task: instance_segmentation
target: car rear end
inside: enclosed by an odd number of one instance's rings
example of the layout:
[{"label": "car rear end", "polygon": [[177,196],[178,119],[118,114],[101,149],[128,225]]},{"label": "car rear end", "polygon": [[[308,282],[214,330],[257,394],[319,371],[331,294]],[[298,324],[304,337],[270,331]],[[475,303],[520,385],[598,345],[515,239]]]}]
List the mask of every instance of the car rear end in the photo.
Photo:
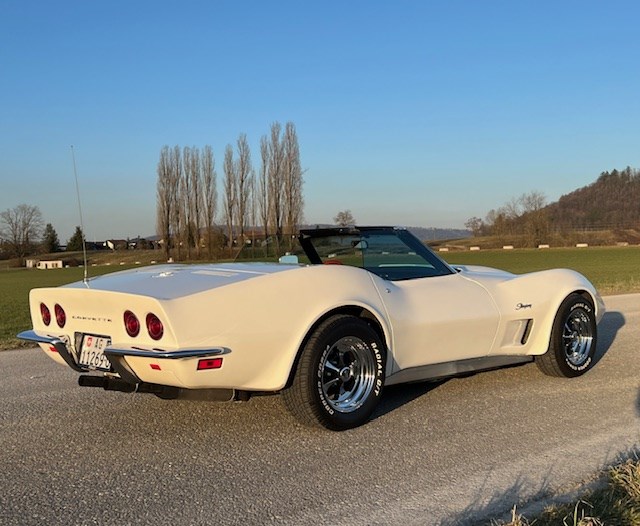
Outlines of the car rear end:
[{"label": "car rear end", "polygon": [[[133,387],[122,385],[120,390],[133,390],[137,384],[151,384],[194,389],[211,387],[209,379],[198,380],[197,372],[222,368],[224,349],[219,347],[190,349],[179,348],[176,337],[161,300],[149,296],[77,287],[33,289],[29,295],[33,330],[20,333],[21,338],[37,343],[46,354],[59,363],[67,365],[78,372],[100,374],[106,378],[119,379]],[[107,389],[107,382],[84,381],[86,385],[101,385]],[[110,386],[120,385],[112,381]]]}]

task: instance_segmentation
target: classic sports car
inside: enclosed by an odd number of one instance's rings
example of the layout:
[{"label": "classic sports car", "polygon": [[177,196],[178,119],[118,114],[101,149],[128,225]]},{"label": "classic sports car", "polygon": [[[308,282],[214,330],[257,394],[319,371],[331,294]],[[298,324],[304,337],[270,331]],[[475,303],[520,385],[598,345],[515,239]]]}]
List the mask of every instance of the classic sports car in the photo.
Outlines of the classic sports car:
[{"label": "classic sports car", "polygon": [[281,393],[286,405],[301,422],[340,431],[368,421],[386,385],[448,377],[533,360],[545,374],[575,378],[593,366],[598,322],[605,311],[602,300],[588,279],[571,270],[561,269],[517,275],[484,267],[450,266],[406,230],[387,226],[305,230],[298,236],[306,257],[301,264],[296,256],[284,256],[279,263],[244,263],[154,266],[110,274],[56,288],[33,289],[29,295],[33,330],[20,333],[20,338],[38,343],[49,357],[81,373],[78,384],[119,391],[152,393],[162,398],[194,398],[214,400],[247,400],[251,395]]}]

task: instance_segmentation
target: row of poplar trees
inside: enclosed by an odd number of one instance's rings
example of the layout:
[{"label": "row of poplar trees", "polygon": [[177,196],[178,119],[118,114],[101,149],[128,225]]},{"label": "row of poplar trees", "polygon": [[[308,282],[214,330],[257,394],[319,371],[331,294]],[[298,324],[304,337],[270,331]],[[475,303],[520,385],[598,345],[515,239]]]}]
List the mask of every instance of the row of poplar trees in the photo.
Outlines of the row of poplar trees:
[{"label": "row of poplar trees", "polygon": [[[227,145],[224,151],[221,207],[218,203],[218,187],[215,157],[211,146],[207,145],[201,150],[195,147],[165,146],[161,149],[157,170],[157,230],[163,241],[167,258],[174,253],[178,259],[202,257],[204,249],[210,259],[221,245],[226,245],[231,255],[235,247],[242,248],[250,238],[254,247],[259,236],[267,247],[267,240],[274,242],[276,254],[290,246],[303,218],[303,176],[296,128],[292,122],[287,122],[284,128],[277,122],[272,124],[269,135],[262,136],[260,143],[260,161],[257,174],[252,162],[250,148],[245,134],[239,134],[234,152],[232,145]],[[221,228],[217,222],[221,216],[224,234],[220,236]]]}]

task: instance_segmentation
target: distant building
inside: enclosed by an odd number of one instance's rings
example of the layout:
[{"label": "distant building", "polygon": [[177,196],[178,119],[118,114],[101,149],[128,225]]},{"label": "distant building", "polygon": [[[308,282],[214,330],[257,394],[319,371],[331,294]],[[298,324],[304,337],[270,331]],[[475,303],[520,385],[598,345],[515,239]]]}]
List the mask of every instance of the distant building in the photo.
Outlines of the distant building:
[{"label": "distant building", "polygon": [[62,260],[52,260],[50,261],[38,261],[37,264],[37,268],[40,269],[48,269],[63,268],[63,264]]}]

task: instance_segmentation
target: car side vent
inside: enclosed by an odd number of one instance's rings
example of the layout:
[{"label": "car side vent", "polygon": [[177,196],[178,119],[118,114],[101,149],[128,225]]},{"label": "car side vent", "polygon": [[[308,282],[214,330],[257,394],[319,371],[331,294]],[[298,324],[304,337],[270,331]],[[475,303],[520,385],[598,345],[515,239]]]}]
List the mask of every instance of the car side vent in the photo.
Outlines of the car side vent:
[{"label": "car side vent", "polygon": [[524,345],[526,344],[530,335],[533,324],[533,320],[532,319],[528,319],[521,339],[521,344]]}]

